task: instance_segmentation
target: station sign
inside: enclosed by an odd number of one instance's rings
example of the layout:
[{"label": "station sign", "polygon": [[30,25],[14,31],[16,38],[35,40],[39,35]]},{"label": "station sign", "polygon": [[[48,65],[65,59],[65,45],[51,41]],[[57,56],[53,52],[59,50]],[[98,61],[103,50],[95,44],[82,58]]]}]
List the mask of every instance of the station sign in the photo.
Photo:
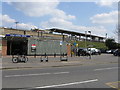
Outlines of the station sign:
[{"label": "station sign", "polygon": [[6,36],[17,37],[30,37],[30,35],[26,35],[14,34],[6,34]]}]

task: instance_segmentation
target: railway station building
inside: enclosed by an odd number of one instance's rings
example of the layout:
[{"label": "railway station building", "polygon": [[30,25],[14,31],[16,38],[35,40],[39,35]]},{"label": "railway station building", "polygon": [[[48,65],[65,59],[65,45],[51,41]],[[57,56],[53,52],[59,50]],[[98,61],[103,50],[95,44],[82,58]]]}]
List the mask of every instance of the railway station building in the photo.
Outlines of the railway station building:
[{"label": "railway station building", "polygon": [[[29,53],[28,52],[28,47],[29,49],[28,45],[30,44],[33,45],[36,43],[32,43],[37,41],[49,41],[49,43],[46,44],[50,44],[50,41],[62,42],[60,41],[62,41],[67,43],[66,48],[67,46],[67,55],[70,55],[71,53],[71,46],[68,42],[73,39],[74,40],[82,40],[86,39],[81,37],[91,37],[92,41],[100,42],[104,42],[105,38],[103,37],[96,36],[94,35],[90,35],[92,36],[85,34],[76,32],[65,30],[53,28],[54,29],[40,30],[37,29],[33,30],[22,30],[10,28],[0,28],[0,53],[3,55],[1,56],[12,55],[18,52],[20,55],[20,53],[25,54]],[[36,46],[32,46],[29,48],[33,47],[34,47]],[[30,43],[32,41],[34,42]],[[51,45],[50,47],[52,47]]]}]

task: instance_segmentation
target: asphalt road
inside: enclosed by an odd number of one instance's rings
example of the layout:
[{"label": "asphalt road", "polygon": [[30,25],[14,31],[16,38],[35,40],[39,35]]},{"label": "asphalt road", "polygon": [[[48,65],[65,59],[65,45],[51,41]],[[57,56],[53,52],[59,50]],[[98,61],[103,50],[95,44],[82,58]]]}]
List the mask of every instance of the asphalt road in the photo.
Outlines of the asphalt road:
[{"label": "asphalt road", "polygon": [[[33,69],[9,70],[3,70],[2,77],[2,87],[5,88],[21,88],[22,90],[31,89],[49,88],[111,88],[111,85],[108,85],[108,83],[115,82],[119,81],[118,80],[118,64],[116,63],[110,63],[108,64],[99,64],[78,66],[60,67],[53,67],[37,69]],[[113,59],[114,61],[114,56]]]}]

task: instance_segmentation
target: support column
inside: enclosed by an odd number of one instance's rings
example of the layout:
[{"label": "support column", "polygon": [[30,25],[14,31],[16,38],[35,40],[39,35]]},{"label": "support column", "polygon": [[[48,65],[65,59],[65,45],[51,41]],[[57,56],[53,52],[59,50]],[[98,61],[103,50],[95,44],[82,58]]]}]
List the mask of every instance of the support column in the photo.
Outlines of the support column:
[{"label": "support column", "polygon": [[81,35],[79,35],[79,42],[81,39]]}]

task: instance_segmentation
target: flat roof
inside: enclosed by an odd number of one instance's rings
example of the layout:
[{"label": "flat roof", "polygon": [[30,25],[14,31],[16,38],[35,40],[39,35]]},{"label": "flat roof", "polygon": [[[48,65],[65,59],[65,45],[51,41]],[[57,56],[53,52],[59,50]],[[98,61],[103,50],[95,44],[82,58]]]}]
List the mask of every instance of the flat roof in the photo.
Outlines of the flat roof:
[{"label": "flat roof", "polygon": [[[50,29],[49,30],[53,32],[64,33],[73,35],[77,35],[80,36],[78,35],[85,36],[89,36],[90,38],[90,35],[91,34],[86,34],[86,35],[83,33],[72,31],[65,30],[61,29],[54,28]],[[94,35],[91,35],[93,37],[103,38],[104,40],[105,37],[98,36]]]}]

